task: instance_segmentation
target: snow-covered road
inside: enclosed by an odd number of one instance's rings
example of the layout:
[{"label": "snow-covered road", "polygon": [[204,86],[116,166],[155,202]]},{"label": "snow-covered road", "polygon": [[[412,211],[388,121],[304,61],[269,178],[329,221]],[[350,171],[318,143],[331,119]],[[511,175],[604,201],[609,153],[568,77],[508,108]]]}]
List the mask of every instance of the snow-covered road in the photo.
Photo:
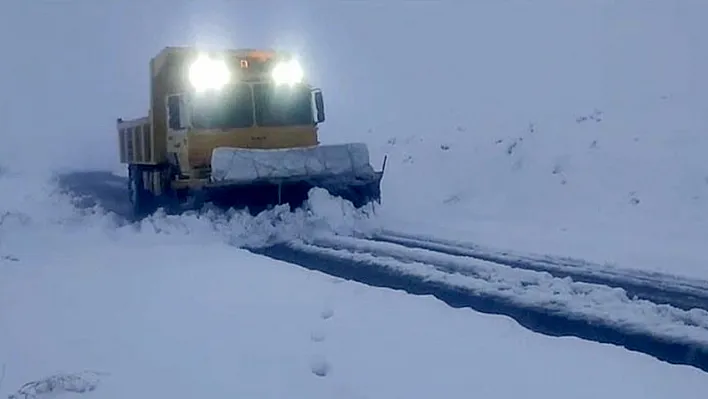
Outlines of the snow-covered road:
[{"label": "snow-covered road", "polygon": [[[551,335],[571,335],[594,341],[620,345],[673,363],[688,364],[708,371],[708,282],[676,276],[620,270],[573,260],[500,251],[392,231],[379,231],[361,238],[330,234],[314,236],[273,245],[249,248],[255,253],[370,285],[400,289],[411,293],[435,296],[453,306],[462,306],[488,313],[509,315],[531,330]],[[85,207],[96,204],[120,214],[125,208],[124,181],[119,177],[105,173],[77,173],[60,178],[63,188],[85,197],[78,204]]]}]

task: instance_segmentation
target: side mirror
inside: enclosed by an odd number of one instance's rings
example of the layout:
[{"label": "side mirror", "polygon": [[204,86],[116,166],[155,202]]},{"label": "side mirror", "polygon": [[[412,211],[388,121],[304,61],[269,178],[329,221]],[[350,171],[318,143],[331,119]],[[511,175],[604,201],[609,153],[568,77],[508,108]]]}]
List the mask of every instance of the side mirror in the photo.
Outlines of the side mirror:
[{"label": "side mirror", "polygon": [[316,123],[321,123],[325,121],[325,115],[323,95],[321,91],[318,88],[314,93],[314,97],[316,112]]}]

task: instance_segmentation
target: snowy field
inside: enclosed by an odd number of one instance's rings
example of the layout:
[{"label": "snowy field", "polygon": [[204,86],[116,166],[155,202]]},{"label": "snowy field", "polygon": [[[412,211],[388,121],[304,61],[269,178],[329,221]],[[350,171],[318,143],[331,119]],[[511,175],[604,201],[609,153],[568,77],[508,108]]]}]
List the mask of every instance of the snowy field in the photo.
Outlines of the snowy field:
[{"label": "snowy field", "polygon": [[[619,266],[708,277],[708,264],[704,239],[708,234],[708,164],[704,153],[708,145],[708,76],[708,34],[698,15],[708,14],[708,3],[697,1],[678,2],[598,1],[560,5],[556,2],[509,2],[492,5],[475,2],[434,15],[450,21],[435,32],[402,30],[382,37],[380,45],[403,52],[419,48],[436,48],[450,57],[444,62],[420,60],[421,66],[401,69],[381,86],[385,94],[406,90],[405,81],[417,81],[408,88],[440,100],[387,104],[387,94],[372,101],[374,109],[386,109],[386,118],[354,122],[356,127],[324,127],[323,137],[338,137],[340,128],[360,140],[363,134],[372,145],[375,160],[390,155],[384,184],[385,216],[398,229],[404,223],[410,230],[502,248],[572,256]],[[422,5],[405,17],[412,26],[423,26],[433,8]],[[424,76],[446,76],[442,81],[420,83]],[[390,13],[373,16],[373,25]],[[338,29],[352,29],[354,22]],[[444,37],[465,37],[448,41]]]},{"label": "snowy field", "polygon": [[381,215],[390,227],[506,249],[578,257],[615,266],[708,278],[708,257],[703,247],[708,231],[708,166],[703,153],[708,144],[708,120],[703,109],[692,109],[679,99],[656,99],[631,110],[608,111],[599,122],[590,120],[577,123],[570,114],[525,128],[479,131],[447,131],[436,136],[419,134],[394,138],[382,146],[390,156],[383,187],[384,205]]},{"label": "snowy field", "polygon": [[[551,398],[617,396],[628,398],[699,398],[708,388],[708,378],[698,369],[664,363],[645,355],[573,338],[552,338],[532,333],[506,317],[483,315],[464,309],[453,309],[432,298],[412,296],[397,291],[368,287],[259,257],[229,244],[274,233],[268,225],[244,216],[242,232],[224,228],[215,220],[157,218],[139,228],[132,226],[117,227],[114,219],[99,213],[78,214],[63,198],[51,195],[37,180],[3,203],[4,220],[0,228],[0,327],[0,363],[5,369],[0,395],[14,394],[23,384],[51,376],[58,390],[96,389],[87,398],[230,396],[339,398],[452,397],[469,391],[485,397],[512,398],[523,396]],[[22,183],[8,175],[0,181],[3,190]],[[291,220],[293,232],[307,223],[318,223],[316,215],[299,226]],[[23,388],[41,392],[48,385],[36,384]],[[66,376],[79,373],[73,381]]]},{"label": "snowy field", "polygon": [[[0,396],[29,399],[48,390],[93,391],[86,398],[300,397],[327,398],[457,397],[463,395],[490,398],[703,398],[708,390],[708,374],[692,367],[672,365],[617,346],[534,334],[507,317],[448,307],[438,300],[350,282],[255,255],[241,248],[335,232],[344,236],[383,228],[469,242],[501,250],[570,256],[612,267],[658,271],[708,279],[708,164],[704,152],[708,145],[708,37],[704,23],[708,2],[597,1],[584,3],[536,2],[438,2],[309,4],[288,0],[274,17],[272,7],[252,6],[247,10],[231,2],[170,3],[172,7],[147,2],[125,8],[121,3],[42,5],[29,3],[0,25],[0,42],[11,48],[19,36],[24,43],[0,69],[6,93],[26,93],[5,101],[6,131],[0,154]],[[145,113],[147,62],[163,45],[193,43],[199,26],[222,39],[220,45],[249,47],[281,45],[299,50],[313,82],[324,90],[329,121],[320,129],[322,142],[367,141],[375,165],[388,154],[382,205],[373,219],[345,210],[340,202],[314,197],[315,212],[307,217],[277,211],[258,216],[156,217],[139,225],[126,225],[121,216],[94,209],[78,209],[49,182],[55,171],[96,169],[126,172],[116,166],[115,118]],[[560,303],[575,312],[627,322],[655,320],[655,329],[705,339],[707,313],[654,306],[602,287],[578,301]],[[513,278],[529,302],[543,302],[551,292],[582,296],[581,284],[478,262],[472,271]],[[191,29],[156,33],[148,14],[159,12],[166,20],[189,21]],[[391,268],[412,268],[449,282],[448,277],[424,264],[397,262]],[[268,23],[228,34],[215,27],[251,27],[253,19]],[[37,47],[59,64],[35,63]],[[83,372],[79,379],[45,377]],[[211,10],[192,16],[193,6]],[[78,15],[82,22],[60,24]],[[339,244],[356,245],[341,235]]]}]

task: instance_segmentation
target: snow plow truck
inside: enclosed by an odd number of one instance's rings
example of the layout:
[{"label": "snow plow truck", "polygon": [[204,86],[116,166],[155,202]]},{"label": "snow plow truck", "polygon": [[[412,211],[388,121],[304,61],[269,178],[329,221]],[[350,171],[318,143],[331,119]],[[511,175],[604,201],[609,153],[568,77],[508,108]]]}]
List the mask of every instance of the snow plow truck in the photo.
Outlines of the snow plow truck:
[{"label": "snow plow truck", "polygon": [[169,213],[198,208],[208,201],[222,207],[248,208],[253,215],[278,204],[289,204],[292,209],[302,205],[312,188],[319,187],[350,202],[358,208],[381,199],[380,185],[386,161],[378,172],[371,166],[367,146],[362,143],[324,145],[319,143],[318,126],[326,120],[322,91],[307,82],[298,60],[289,53],[271,50],[237,49],[206,51],[193,47],[166,47],[149,61],[150,92],[148,116],[130,120],[117,119],[121,163],[127,164],[129,197],[134,216],[143,217],[163,207]]}]

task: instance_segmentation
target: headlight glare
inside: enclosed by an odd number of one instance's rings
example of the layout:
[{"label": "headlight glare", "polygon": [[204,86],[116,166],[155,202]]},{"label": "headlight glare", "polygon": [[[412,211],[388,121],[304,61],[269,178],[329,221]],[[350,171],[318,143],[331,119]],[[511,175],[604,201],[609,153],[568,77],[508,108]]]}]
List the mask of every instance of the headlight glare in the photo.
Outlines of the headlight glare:
[{"label": "headlight glare", "polygon": [[272,79],[278,84],[291,84],[289,85],[300,83],[304,77],[303,69],[297,60],[291,60],[289,61],[281,62],[274,67],[272,71]]},{"label": "headlight glare", "polygon": [[189,70],[189,81],[197,91],[218,90],[227,84],[230,80],[231,74],[225,61],[217,59],[213,59],[205,55],[200,55],[191,66]]}]

